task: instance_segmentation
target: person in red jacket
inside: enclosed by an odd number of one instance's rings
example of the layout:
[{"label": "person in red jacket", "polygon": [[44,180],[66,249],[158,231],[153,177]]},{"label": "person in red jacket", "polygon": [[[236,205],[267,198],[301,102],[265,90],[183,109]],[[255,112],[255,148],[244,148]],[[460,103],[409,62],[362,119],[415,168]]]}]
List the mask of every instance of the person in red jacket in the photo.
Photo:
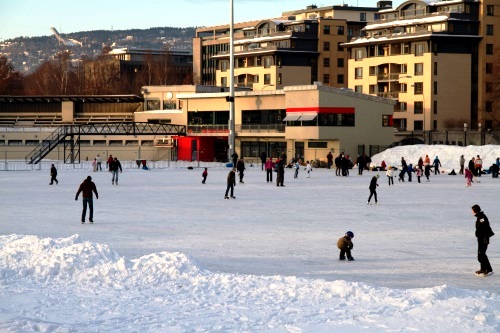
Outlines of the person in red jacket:
[{"label": "person in red jacket", "polygon": [[107,166],[109,171],[109,168],[112,162],[113,162],[113,158],[111,154],[110,154],[107,160]]},{"label": "person in red jacket", "polygon": [[82,193],[82,199],[83,207],[81,219],[81,224],[85,223],[86,212],[87,210],[87,204],[89,208],[89,222],[93,224],[93,192],[98,200],[98,194],[95,183],[92,180],[91,176],[88,176],[82,183],[79,188],[77,192],[75,198],[76,202],[80,193]]}]

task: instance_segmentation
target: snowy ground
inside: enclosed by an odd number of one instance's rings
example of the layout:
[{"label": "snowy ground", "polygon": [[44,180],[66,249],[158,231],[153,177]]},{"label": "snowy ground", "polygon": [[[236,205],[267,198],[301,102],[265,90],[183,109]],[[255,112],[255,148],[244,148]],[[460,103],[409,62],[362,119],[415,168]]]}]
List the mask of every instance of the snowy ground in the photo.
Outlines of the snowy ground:
[{"label": "snowy ground", "polygon": [[[498,207],[500,180],[485,176],[468,189],[462,176],[435,175],[429,182],[396,183],[390,188],[384,172],[367,172],[359,177],[353,169],[349,177],[336,177],[334,170],[315,169],[309,179],[302,169],[297,180],[288,168],[283,189],[267,182],[261,168],[248,166],[244,181],[235,188],[236,200],[223,200],[227,168],[210,168],[207,184],[201,185],[201,169],[172,168],[149,170],[126,169],[120,176],[120,186],[111,186],[110,173],[59,169],[59,185],[49,186],[48,170],[0,172],[0,332],[410,332],[500,332],[500,211]],[[419,156],[440,157],[444,170],[458,169],[458,158],[463,153],[467,161],[479,153],[488,167],[500,154],[500,146],[475,147],[413,146],[395,148],[374,157],[372,161],[396,164],[403,155],[409,163],[416,163]],[[496,275],[482,279],[472,273],[480,267],[476,259],[475,219],[469,207],[477,203],[483,208],[497,234],[491,240],[488,254]],[[99,200],[95,200],[94,225],[80,224],[81,202],[73,200],[79,184],[90,173],[99,190]],[[354,232],[354,262],[339,262],[336,242],[348,229]],[[380,173],[378,193],[381,205],[366,205],[370,177]]]}]

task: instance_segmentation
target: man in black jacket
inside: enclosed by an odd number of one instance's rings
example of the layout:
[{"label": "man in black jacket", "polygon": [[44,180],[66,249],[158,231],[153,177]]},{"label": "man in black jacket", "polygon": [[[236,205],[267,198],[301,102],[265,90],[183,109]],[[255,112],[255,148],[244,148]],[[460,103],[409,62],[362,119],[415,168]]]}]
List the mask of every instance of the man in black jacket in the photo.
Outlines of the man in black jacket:
[{"label": "man in black jacket", "polygon": [[476,219],[476,230],[475,234],[477,238],[478,244],[478,260],[480,263],[480,270],[475,272],[478,275],[486,276],[493,273],[493,271],[486,253],[488,246],[489,242],[489,238],[494,235],[494,234],[489,223],[489,221],[485,214],[481,210],[480,206],[476,204],[477,205],[472,206],[472,211]]},{"label": "man in black jacket", "polygon": [[120,161],[115,157],[109,166],[109,170],[112,174],[112,182],[113,186],[114,184],[118,185],[118,170],[121,174],[122,170],[122,167]]},{"label": "man in black jacket", "polygon": [[92,180],[91,176],[88,176],[83,182],[80,186],[75,196],[75,200],[78,200],[79,193],[82,193],[83,201],[83,207],[81,219],[82,225],[85,221],[85,218],[88,204],[89,208],[89,222],[93,224],[93,192],[96,196],[96,199],[98,199],[98,193],[95,184]]}]

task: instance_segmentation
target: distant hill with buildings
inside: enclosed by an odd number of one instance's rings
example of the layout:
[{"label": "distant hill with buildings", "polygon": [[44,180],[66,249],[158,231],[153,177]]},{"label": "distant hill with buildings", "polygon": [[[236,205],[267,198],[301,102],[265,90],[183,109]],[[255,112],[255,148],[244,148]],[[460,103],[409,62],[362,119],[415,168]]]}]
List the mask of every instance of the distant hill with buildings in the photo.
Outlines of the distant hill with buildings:
[{"label": "distant hill with buildings", "polygon": [[[6,56],[12,63],[15,69],[24,74],[28,74],[44,62],[50,59],[61,50],[70,50],[73,54],[73,59],[77,60],[86,57],[93,58],[99,55],[104,47],[119,48],[125,47],[132,48],[186,50],[192,50],[192,39],[195,35],[196,28],[157,27],[148,29],[112,30],[101,30],[77,32],[68,34],[60,33],[59,39],[53,34],[48,36],[36,37],[20,37],[0,42],[0,53]],[[70,40],[79,42],[65,44],[62,40]],[[51,31],[49,26],[46,31]]]}]

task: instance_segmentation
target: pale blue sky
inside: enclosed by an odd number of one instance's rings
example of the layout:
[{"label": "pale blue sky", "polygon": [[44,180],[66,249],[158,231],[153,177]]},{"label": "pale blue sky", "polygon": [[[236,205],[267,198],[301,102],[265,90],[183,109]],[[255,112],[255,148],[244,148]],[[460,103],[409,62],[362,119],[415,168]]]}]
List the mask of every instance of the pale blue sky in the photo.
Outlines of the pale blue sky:
[{"label": "pale blue sky", "polygon": [[[148,1],[110,0],[0,0],[0,41],[21,36],[29,37],[51,35],[50,27],[54,26],[61,33],[96,30],[111,30],[142,29],[167,26],[174,27],[210,26],[229,23],[230,9],[230,0],[152,0]],[[282,12],[304,8],[313,3],[319,6],[339,5],[343,3],[355,6],[376,6],[377,0],[346,0],[330,1],[322,0],[318,2],[311,0],[234,0],[234,22],[240,22],[264,18],[279,17]],[[394,5],[402,1],[393,1]]]}]

